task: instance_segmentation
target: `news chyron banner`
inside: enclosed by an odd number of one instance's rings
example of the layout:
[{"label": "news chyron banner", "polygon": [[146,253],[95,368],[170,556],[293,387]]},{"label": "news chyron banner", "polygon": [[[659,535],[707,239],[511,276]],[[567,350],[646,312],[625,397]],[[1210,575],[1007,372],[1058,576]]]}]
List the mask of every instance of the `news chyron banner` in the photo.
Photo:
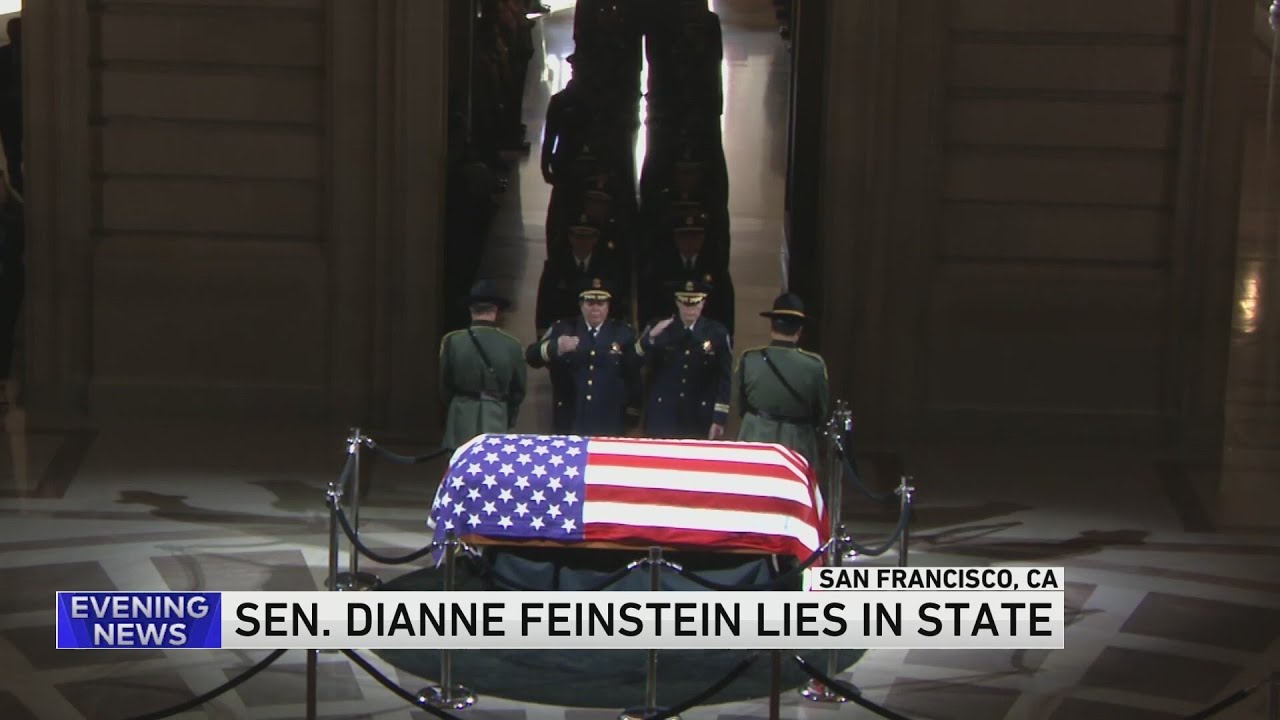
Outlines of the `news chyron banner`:
[{"label": "news chyron banner", "polygon": [[1060,649],[1064,647],[1064,573],[1062,568],[816,568],[806,573],[804,591],[558,592],[57,592],[57,648],[63,649],[689,649],[972,648],[1005,649]]}]

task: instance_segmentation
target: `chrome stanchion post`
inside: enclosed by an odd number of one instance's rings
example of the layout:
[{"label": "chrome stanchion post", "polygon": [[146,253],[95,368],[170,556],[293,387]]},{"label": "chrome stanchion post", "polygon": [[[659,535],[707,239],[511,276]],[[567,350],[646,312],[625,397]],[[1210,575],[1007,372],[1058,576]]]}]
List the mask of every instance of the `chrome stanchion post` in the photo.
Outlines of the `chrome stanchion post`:
[{"label": "chrome stanchion post", "polygon": [[[843,536],[843,528],[841,523],[843,466],[838,451],[838,445],[841,434],[851,422],[852,415],[848,403],[840,399],[827,425],[825,432],[829,441],[826,462],[829,480],[827,502],[827,507],[831,523],[830,538],[827,553],[827,564],[832,567],[840,567],[843,563],[843,545],[840,540]],[[848,700],[816,680],[811,680],[798,690],[801,696],[810,701],[824,703],[842,703]],[[832,649],[828,651],[827,672],[829,677],[834,677],[840,671],[838,649]]]},{"label": "chrome stanchion post", "polygon": [[[362,451],[368,439],[362,435],[360,428],[351,428],[351,434],[347,441],[349,454],[353,459],[353,470],[349,504],[349,520],[354,537],[359,537],[359,509],[362,478]],[[373,589],[380,585],[380,579],[374,574],[359,571],[359,552],[353,541],[349,556],[349,571],[338,576],[338,589],[346,591],[360,591]]]},{"label": "chrome stanchion post", "polygon": [[[462,710],[474,705],[477,699],[473,691],[459,684],[454,684],[452,674],[452,651],[448,648],[441,650],[441,661],[440,684],[421,690],[418,695],[419,702],[429,704],[435,707],[456,710]],[[456,588],[455,572],[456,568],[456,557],[460,544],[454,531],[450,530],[446,533],[444,552],[444,591],[451,594]]]},{"label": "chrome stanchion post", "polygon": [[306,720],[316,720],[317,716],[318,668],[318,651],[309,648],[306,652],[306,701],[305,716]]},{"label": "chrome stanchion post", "polygon": [[329,569],[326,585],[328,590],[333,591],[338,590],[338,560],[340,536],[340,526],[338,518],[338,514],[343,494],[342,485],[337,481],[331,481],[326,492],[330,507],[330,522],[329,555],[328,561]]},{"label": "chrome stanchion post", "polygon": [[909,528],[911,507],[915,487],[909,483],[914,479],[910,476],[903,476],[900,480],[900,484],[894,492],[900,496],[900,512],[906,514],[907,520],[903,526],[899,544],[899,567],[908,567]]},{"label": "chrome stanchion post", "polygon": [[[657,701],[657,678],[658,666],[656,650],[651,649],[647,651],[646,666],[646,681],[645,704],[643,708],[628,708],[619,715],[619,720],[640,720],[657,715],[666,709],[658,707]],[[661,569],[664,562],[662,558],[662,551],[660,547],[650,547],[647,564],[650,572],[650,592],[657,592],[661,591]],[[679,720],[679,715],[664,715],[667,720]]]}]

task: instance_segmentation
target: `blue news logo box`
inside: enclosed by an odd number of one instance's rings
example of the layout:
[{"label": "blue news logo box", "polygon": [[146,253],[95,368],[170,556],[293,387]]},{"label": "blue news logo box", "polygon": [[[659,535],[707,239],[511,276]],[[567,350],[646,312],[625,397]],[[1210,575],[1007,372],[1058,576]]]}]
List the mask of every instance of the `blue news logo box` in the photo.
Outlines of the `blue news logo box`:
[{"label": "blue news logo box", "polygon": [[56,648],[61,649],[208,649],[221,647],[221,592],[97,592],[63,591],[56,595]]}]

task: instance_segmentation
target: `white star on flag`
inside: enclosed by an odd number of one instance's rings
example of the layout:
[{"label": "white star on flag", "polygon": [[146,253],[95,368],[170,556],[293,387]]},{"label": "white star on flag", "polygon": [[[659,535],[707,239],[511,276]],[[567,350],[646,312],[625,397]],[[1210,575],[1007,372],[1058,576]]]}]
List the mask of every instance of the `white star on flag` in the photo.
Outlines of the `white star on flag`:
[{"label": "white star on flag", "polygon": [[530,485],[527,476],[518,476],[515,485],[517,488],[522,490],[528,488]]},{"label": "white star on flag", "polygon": [[529,511],[526,503],[518,503],[514,512],[519,516],[524,517]]},{"label": "white star on flag", "polygon": [[498,523],[503,529],[507,529],[513,524],[509,516],[502,516]]},{"label": "white star on flag", "polygon": [[537,490],[532,493],[531,499],[533,503],[541,503],[545,501],[545,496],[543,490]]},{"label": "white star on flag", "polygon": [[558,518],[562,514],[560,510],[559,505],[550,505],[547,512],[553,518]]},{"label": "white star on flag", "polygon": [[572,491],[569,491],[564,494],[563,502],[571,506],[577,502],[576,493]]},{"label": "white star on flag", "polygon": [[496,511],[496,507],[494,503],[487,500],[484,504],[482,512],[483,512],[487,515],[493,515]]},{"label": "white star on flag", "polygon": [[481,494],[477,488],[473,487],[468,490],[467,497],[471,500],[475,500],[479,498]]},{"label": "white star on flag", "polygon": [[534,516],[531,522],[531,527],[536,530],[541,530],[544,526],[544,522],[540,516]]},{"label": "white star on flag", "polygon": [[503,488],[499,494],[498,499],[504,502],[510,502],[513,498],[512,494],[509,488]]},{"label": "white star on flag", "polygon": [[521,464],[527,464],[531,463],[531,456],[527,453],[521,453],[517,458],[517,462]]},{"label": "white star on flag", "polygon": [[473,527],[478,526],[481,522],[479,515],[471,514],[467,522]]},{"label": "white star on flag", "polygon": [[484,477],[483,484],[488,488],[493,488],[497,484],[496,475],[485,475]]},{"label": "white star on flag", "polygon": [[549,461],[550,464],[557,467],[565,463],[560,456],[557,455],[552,457]]},{"label": "white star on flag", "polygon": [[503,464],[499,472],[505,476],[509,476],[514,473],[514,469],[512,464]]},{"label": "white star on flag", "polygon": [[571,518],[567,518],[562,525],[562,528],[567,532],[571,532],[575,530],[576,525],[575,521]]},{"label": "white star on flag", "polygon": [[571,447],[567,450],[567,454],[572,457],[575,457],[580,454],[581,450],[575,446]]},{"label": "white star on flag", "polygon": [[579,474],[579,470],[575,467],[570,467],[565,470],[565,476],[572,478],[576,478]]},{"label": "white star on flag", "polygon": [[467,473],[471,475],[476,475],[481,473],[482,471],[481,465],[477,463],[472,463],[468,466]]},{"label": "white star on flag", "polygon": [[567,444],[563,439],[557,438],[550,444],[554,447],[563,447]]},{"label": "white star on flag", "polygon": [[514,444],[507,444],[503,446],[502,451],[506,454],[516,453],[517,449]]},{"label": "white star on flag", "polygon": [[485,462],[494,463],[498,462],[500,456],[493,452],[489,452],[485,457]]},{"label": "white star on flag", "polygon": [[533,444],[532,438],[525,437],[520,440],[519,444],[522,446],[527,447]]},{"label": "white star on flag", "polygon": [[555,490],[559,490],[562,486],[561,479],[557,477],[553,477],[548,481],[548,485],[549,489]]},{"label": "white star on flag", "polygon": [[546,475],[547,472],[544,466],[538,465],[540,466],[535,466],[534,471],[533,469],[532,474],[540,478]]}]

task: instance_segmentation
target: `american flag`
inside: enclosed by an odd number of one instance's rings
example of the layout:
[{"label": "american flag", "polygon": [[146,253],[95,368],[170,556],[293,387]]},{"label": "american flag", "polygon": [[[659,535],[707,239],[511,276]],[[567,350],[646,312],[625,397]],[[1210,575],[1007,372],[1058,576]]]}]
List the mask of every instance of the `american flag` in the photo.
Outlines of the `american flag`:
[{"label": "american flag", "polygon": [[609,543],[640,547],[658,545],[670,548],[754,552],[807,558],[828,539],[823,502],[808,463],[798,454],[779,445],[756,443],[528,435],[481,435],[456,451],[430,511],[436,541],[444,541],[446,531],[453,530],[459,538],[492,543],[533,541]]}]

